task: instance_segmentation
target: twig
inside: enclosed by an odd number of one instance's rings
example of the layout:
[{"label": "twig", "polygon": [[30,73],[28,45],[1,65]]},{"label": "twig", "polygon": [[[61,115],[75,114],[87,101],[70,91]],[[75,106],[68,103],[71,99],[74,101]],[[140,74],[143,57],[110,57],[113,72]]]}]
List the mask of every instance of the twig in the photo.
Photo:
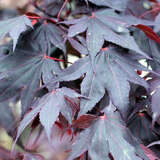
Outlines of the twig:
[{"label": "twig", "polygon": [[62,12],[69,0],[65,0],[65,1],[62,6],[57,16],[58,22],[60,19],[60,17]]}]

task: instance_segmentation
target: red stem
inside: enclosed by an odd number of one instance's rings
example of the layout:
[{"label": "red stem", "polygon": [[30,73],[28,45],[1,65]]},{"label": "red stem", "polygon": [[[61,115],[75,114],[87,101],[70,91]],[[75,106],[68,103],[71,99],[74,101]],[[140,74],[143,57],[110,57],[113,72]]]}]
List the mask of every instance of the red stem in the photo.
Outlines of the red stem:
[{"label": "red stem", "polygon": [[[56,58],[45,55],[44,58],[50,59],[56,61],[66,62],[67,61],[65,61],[61,59]],[[68,63],[73,64],[71,62],[67,62]]]},{"label": "red stem", "polygon": [[57,16],[58,22],[60,19],[60,17],[62,12],[69,0],[65,0],[65,1],[62,6]]},{"label": "red stem", "polygon": [[35,16],[31,16],[25,15],[30,19],[40,19],[42,17],[35,17],[37,16],[33,17]]}]

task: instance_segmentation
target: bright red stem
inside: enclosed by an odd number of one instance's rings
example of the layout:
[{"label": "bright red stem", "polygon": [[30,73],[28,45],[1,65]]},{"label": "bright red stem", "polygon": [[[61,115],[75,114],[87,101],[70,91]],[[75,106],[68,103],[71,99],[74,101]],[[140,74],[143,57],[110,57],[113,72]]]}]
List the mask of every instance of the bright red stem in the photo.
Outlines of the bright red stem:
[{"label": "bright red stem", "polygon": [[28,12],[24,15],[26,16],[30,19],[41,19],[41,15],[40,17],[38,14],[30,12]]},{"label": "bright red stem", "polygon": [[71,62],[67,62],[61,59],[56,58],[45,55],[44,54],[44,59],[50,59],[56,61],[65,62],[71,64],[73,64]]},{"label": "bright red stem", "polygon": [[57,61],[66,62],[64,60],[52,57],[45,55],[44,54],[44,58],[47,59],[51,59],[52,60]]},{"label": "bright red stem", "polygon": [[40,17],[37,17],[25,15],[30,19],[40,19]]}]

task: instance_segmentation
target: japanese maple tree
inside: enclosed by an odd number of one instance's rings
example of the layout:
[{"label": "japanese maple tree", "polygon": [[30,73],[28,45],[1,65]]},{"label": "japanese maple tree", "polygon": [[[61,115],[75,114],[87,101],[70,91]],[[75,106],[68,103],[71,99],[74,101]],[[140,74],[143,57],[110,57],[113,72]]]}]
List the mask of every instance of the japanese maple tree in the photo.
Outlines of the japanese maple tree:
[{"label": "japanese maple tree", "polygon": [[[6,131],[13,140],[12,149],[8,151],[5,147],[0,147],[0,159],[5,160],[99,160],[160,160],[160,42],[160,0],[32,0],[28,3],[34,8],[33,12],[29,12],[8,18],[4,17],[0,14],[0,39],[2,42],[0,48],[0,124]],[[7,43],[5,40],[7,36]]]}]

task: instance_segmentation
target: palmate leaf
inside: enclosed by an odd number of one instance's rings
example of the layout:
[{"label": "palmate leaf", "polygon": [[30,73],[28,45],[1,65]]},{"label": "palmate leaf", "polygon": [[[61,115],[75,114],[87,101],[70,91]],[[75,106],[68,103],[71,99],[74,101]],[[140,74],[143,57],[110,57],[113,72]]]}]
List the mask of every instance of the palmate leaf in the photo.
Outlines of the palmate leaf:
[{"label": "palmate leaf", "polygon": [[87,71],[86,75],[81,85],[81,93],[86,96],[90,98],[90,100],[82,100],[81,103],[81,109],[79,115],[83,114],[84,113],[93,108],[94,105],[104,96],[105,92],[105,90],[107,90],[112,101],[116,107],[120,110],[124,117],[126,117],[126,113],[128,109],[128,104],[129,100],[128,98],[130,89],[130,85],[129,82],[144,86],[145,88],[149,88],[147,84],[143,79],[139,77],[135,71],[135,69],[145,70],[145,68],[135,61],[133,61],[123,53],[121,53],[117,50],[114,48],[109,48],[108,50],[100,52],[97,56],[95,60],[95,70],[91,73],[91,68]]},{"label": "palmate leaf", "polygon": [[40,47],[40,48],[42,51],[47,53],[50,54],[51,45],[52,46],[54,46],[60,49],[65,53],[66,53],[66,50],[63,36],[64,32],[57,26],[56,25],[49,22],[42,24],[40,23],[33,27],[35,27],[35,31],[32,32],[28,35],[27,35],[32,42],[32,46],[35,47],[35,46]]},{"label": "palmate leaf", "polygon": [[128,0],[123,0],[121,1],[117,0],[111,1],[113,0],[87,0],[99,6],[107,6],[120,11],[124,11],[125,10],[127,6]]},{"label": "palmate leaf", "polygon": [[[64,96],[67,95],[72,98],[81,97],[81,95],[72,90],[68,88],[63,87],[62,89],[58,89],[54,91],[53,92],[53,93],[49,95],[50,97],[45,105],[43,105],[43,107],[40,112],[40,121],[43,126],[44,126],[47,133],[48,138],[50,138],[51,133],[51,129],[58,116],[60,111],[62,112],[62,115],[66,109],[67,111],[67,107],[68,107],[65,101]],[[65,113],[64,117],[66,115]],[[54,106],[54,108],[52,107]],[[54,105],[53,104],[54,102]]]},{"label": "palmate leaf", "polygon": [[132,25],[144,24],[147,25],[152,25],[155,23],[148,21],[139,19],[132,16],[120,16],[111,9],[108,9],[93,13],[92,12],[92,16],[85,16],[79,19],[68,21],[62,22],[66,24],[71,24],[68,34],[69,37],[72,37],[87,30],[86,36],[87,46],[89,53],[92,57],[95,57],[102,47],[104,43],[104,40],[114,43],[120,46],[134,51],[148,58],[149,58],[144,52],[140,50],[134,39],[130,34],[128,29],[126,28]]},{"label": "palmate leaf", "polygon": [[67,81],[74,80],[86,73],[81,85],[81,91],[82,95],[84,95],[90,99],[81,99],[81,109],[79,113],[79,116],[85,113],[93,108],[100,100],[104,95],[106,90],[108,91],[111,99],[114,104],[121,112],[125,117],[128,107],[128,103],[129,99],[128,99],[130,88],[129,82],[135,83],[148,88],[148,84],[143,79],[139,77],[135,70],[148,70],[148,69],[139,64],[136,60],[132,60],[134,56],[126,54],[115,48],[104,48],[97,56],[96,55],[94,70],[93,69],[89,57],[82,58],[70,67],[62,71],[57,77],[52,79],[51,82],[52,83],[63,81]]},{"label": "palmate leaf", "polygon": [[0,24],[0,29],[1,27],[0,34],[0,39],[4,38],[4,36],[8,34],[9,32],[9,34],[13,40],[13,50],[15,49],[18,39],[19,35],[27,29],[27,26],[32,27],[32,23],[31,22],[27,17],[23,15],[23,16],[16,17],[8,20],[1,21]]},{"label": "palmate leaf", "polygon": [[[45,57],[45,54],[41,53],[39,53],[40,51],[34,52],[36,51],[25,50],[22,48],[17,48],[14,53],[11,53],[1,60],[0,65],[1,74],[2,74],[6,75],[0,80],[1,81],[0,88],[0,102],[3,102],[20,93],[21,97],[22,109],[23,116],[30,106],[35,94],[36,90],[40,87],[40,84],[41,74],[43,79],[45,79],[48,77],[49,80],[53,75],[52,71],[53,72],[55,73],[60,71],[60,67],[59,67],[58,63]],[[48,71],[46,73],[45,67],[47,66],[48,67]]]},{"label": "palmate leaf", "polygon": [[[109,144],[110,151],[114,158],[115,159],[129,160],[136,159],[144,159],[148,160],[148,159],[144,153],[135,137],[132,136],[131,132],[130,132],[121,118],[120,114],[114,109],[115,107],[110,102],[109,106],[106,107],[104,111],[105,114],[101,119],[99,123],[105,124],[104,125],[100,127],[106,127],[106,133],[107,133],[105,138],[108,140]],[[119,150],[116,149],[118,146]],[[103,123],[101,122],[104,121]]]},{"label": "palmate leaf", "polygon": [[73,143],[72,150],[68,159],[69,160],[73,159],[79,156],[83,153],[88,150],[89,155],[91,158],[91,160],[101,159],[102,160],[110,160],[109,155],[110,154],[112,155],[115,160],[141,160],[146,159],[144,160],[149,160],[141,148],[139,143],[138,142],[132,135],[125,125],[120,115],[117,111],[114,110],[116,109],[110,102],[110,105],[106,107],[104,116],[102,116],[89,128],[81,132],[75,142]]},{"label": "palmate leaf", "polygon": [[17,136],[15,142],[15,144],[17,140],[22,133],[23,131],[30,122],[39,114],[41,124],[43,125],[45,129],[49,140],[50,140],[51,136],[51,130],[54,123],[58,117],[59,113],[64,110],[68,107],[65,102],[65,98],[64,96],[66,95],[72,98],[77,97],[82,97],[82,96],[73,90],[68,88],[63,87],[52,91],[45,95],[37,101],[34,107],[30,112],[25,115],[18,128]]}]

